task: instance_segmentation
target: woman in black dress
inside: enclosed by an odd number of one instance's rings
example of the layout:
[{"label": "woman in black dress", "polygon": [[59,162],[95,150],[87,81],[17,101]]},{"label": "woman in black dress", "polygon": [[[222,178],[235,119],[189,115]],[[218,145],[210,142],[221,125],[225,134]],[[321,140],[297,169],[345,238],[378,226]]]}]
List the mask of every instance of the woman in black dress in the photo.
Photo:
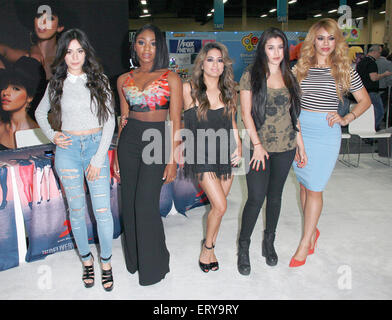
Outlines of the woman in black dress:
[{"label": "woman in black dress", "polygon": [[[215,245],[221,221],[228,205],[226,198],[230,190],[233,179],[231,166],[237,166],[241,157],[241,145],[235,120],[236,106],[236,95],[232,64],[226,47],[222,43],[212,42],[203,47],[196,58],[191,82],[185,83],[183,88],[184,106],[184,125],[186,129],[190,130],[194,138],[194,143],[185,142],[185,160],[184,167],[186,176],[198,178],[200,185],[206,194],[211,205],[207,220],[206,234],[199,260],[199,266],[203,272],[215,271],[220,268],[214,252]],[[204,136],[199,136],[200,132]]]}]

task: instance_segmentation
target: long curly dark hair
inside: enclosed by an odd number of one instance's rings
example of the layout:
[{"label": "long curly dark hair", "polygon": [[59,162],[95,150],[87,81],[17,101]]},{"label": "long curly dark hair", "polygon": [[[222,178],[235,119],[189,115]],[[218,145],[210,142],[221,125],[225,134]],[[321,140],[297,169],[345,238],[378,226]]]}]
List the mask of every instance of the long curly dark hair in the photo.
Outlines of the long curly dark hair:
[{"label": "long curly dark hair", "polygon": [[207,94],[207,87],[204,81],[204,77],[202,67],[203,63],[207,56],[209,51],[213,49],[216,49],[220,51],[222,55],[224,66],[223,72],[219,78],[218,87],[220,91],[220,98],[224,105],[224,115],[231,117],[236,111],[236,95],[234,77],[232,66],[232,61],[229,57],[226,46],[218,42],[209,42],[199,52],[195,60],[192,76],[192,87],[191,96],[194,104],[196,105],[196,100],[199,104],[197,111],[198,120],[206,119],[208,108],[209,110],[210,105]]},{"label": "long curly dark hair", "polygon": [[82,31],[78,29],[72,29],[62,34],[59,40],[55,59],[52,65],[52,71],[53,75],[49,83],[49,96],[51,107],[53,114],[53,126],[59,128],[61,124],[61,101],[63,90],[63,83],[67,76],[67,65],[64,58],[67,53],[69,45],[72,40],[77,40],[81,46],[85,53],[85,61],[82,67],[83,72],[87,75],[86,87],[90,90],[91,102],[90,108],[93,112],[93,101],[95,102],[97,115],[100,125],[106,122],[112,112],[108,106],[108,102],[113,100],[113,94],[111,90],[108,78],[104,75],[102,66],[99,62],[94,49],[89,42],[86,34]]},{"label": "long curly dark hair", "polygon": [[285,85],[288,89],[290,94],[290,114],[294,130],[298,131],[297,124],[297,120],[300,113],[300,96],[301,92],[299,84],[290,69],[288,41],[286,36],[280,29],[272,27],[263,32],[259,40],[254,63],[250,70],[251,79],[252,105],[251,113],[255,124],[256,130],[259,130],[265,121],[265,117],[267,98],[267,79],[270,75],[270,71],[268,65],[268,58],[265,51],[266,42],[272,38],[282,38],[284,49],[284,57],[281,62],[280,67]]}]

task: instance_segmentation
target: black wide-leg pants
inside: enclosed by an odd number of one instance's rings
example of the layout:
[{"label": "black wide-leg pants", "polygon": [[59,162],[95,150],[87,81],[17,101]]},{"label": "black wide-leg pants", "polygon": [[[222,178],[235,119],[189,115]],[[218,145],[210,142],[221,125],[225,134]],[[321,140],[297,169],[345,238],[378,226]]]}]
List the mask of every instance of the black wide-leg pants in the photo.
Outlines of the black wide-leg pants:
[{"label": "black wide-leg pants", "polygon": [[[118,158],[120,167],[122,212],[124,240],[123,247],[127,270],[131,273],[139,272],[139,285],[149,285],[159,282],[169,271],[169,253],[166,247],[164,230],[159,205],[161,189],[164,181],[162,179],[165,167],[164,155],[165,151],[165,122],[145,122],[129,118],[127,124],[122,130],[118,145]],[[152,140],[143,142],[143,132],[153,132],[156,146],[161,145],[152,153],[148,152],[142,153],[146,146],[150,150]],[[157,156],[157,163],[145,163],[151,160],[151,155]]]}]

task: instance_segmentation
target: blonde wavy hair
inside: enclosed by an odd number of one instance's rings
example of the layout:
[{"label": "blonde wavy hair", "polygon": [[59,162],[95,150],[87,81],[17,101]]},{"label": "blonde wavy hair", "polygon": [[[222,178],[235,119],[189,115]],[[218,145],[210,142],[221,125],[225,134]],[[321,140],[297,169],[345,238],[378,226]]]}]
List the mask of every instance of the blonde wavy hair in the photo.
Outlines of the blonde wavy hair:
[{"label": "blonde wavy hair", "polygon": [[196,100],[199,104],[197,111],[198,120],[205,119],[207,118],[207,112],[210,106],[207,94],[207,88],[204,82],[203,70],[202,66],[210,50],[217,49],[221,52],[223,60],[224,66],[223,72],[220,76],[218,84],[218,87],[220,91],[220,99],[224,105],[224,115],[230,117],[236,112],[236,95],[234,77],[232,66],[233,63],[229,56],[226,46],[218,42],[209,42],[202,48],[195,59],[191,82],[192,86],[191,95],[194,105],[196,105]]},{"label": "blonde wavy hair", "polygon": [[296,76],[299,83],[307,77],[309,69],[317,64],[316,52],[314,44],[317,36],[317,33],[322,27],[330,34],[334,36],[335,40],[335,50],[330,54],[328,63],[331,65],[331,74],[335,80],[337,95],[340,101],[342,99],[343,95],[349,91],[351,83],[351,62],[348,53],[348,46],[341,30],[335,20],[329,18],[325,18],[312,25],[306,37],[302,46],[299,59],[296,65],[293,69],[293,71]]}]

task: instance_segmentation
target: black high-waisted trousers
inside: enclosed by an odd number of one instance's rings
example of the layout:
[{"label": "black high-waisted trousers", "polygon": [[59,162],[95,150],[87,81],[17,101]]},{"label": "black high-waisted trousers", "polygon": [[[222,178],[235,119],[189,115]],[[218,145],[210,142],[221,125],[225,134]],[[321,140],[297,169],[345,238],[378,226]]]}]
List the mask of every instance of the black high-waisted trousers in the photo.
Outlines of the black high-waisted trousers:
[{"label": "black high-waisted trousers", "polygon": [[[121,187],[121,208],[122,212],[124,241],[123,246],[127,270],[131,273],[139,272],[139,285],[149,285],[159,282],[169,271],[169,253],[166,247],[164,230],[159,205],[161,188],[163,184],[162,176],[166,165],[164,160],[165,140],[165,122],[146,122],[129,118],[127,124],[122,130],[118,145],[118,157],[120,169]],[[150,152],[143,153],[143,149],[153,141],[142,141],[143,132],[149,129],[158,140],[154,142],[161,147],[153,154],[162,160],[157,163],[146,164],[146,159],[152,156]]]}]

